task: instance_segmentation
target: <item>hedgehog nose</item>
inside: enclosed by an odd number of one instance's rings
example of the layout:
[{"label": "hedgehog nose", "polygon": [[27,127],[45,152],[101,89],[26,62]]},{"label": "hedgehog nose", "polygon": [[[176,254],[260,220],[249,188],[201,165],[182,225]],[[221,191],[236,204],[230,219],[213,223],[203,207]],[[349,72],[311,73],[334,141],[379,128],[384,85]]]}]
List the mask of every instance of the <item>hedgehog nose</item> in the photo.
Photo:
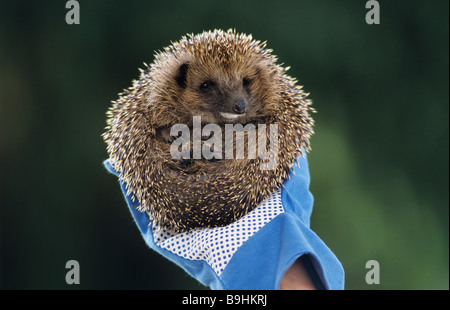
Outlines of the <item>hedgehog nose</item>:
[{"label": "hedgehog nose", "polygon": [[240,98],[236,100],[233,106],[233,111],[238,114],[243,114],[247,112],[248,108],[248,106],[246,101],[244,98]]}]

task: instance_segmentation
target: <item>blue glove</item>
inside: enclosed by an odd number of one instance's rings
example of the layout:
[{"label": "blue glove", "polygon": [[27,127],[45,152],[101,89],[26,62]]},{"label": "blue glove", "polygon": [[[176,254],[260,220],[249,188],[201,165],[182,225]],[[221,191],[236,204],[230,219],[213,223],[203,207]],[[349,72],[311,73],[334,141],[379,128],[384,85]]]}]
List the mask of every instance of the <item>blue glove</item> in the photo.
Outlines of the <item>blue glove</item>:
[{"label": "blue glove", "polygon": [[[306,157],[299,157],[299,164],[295,164],[289,178],[284,183],[282,189],[276,191],[256,208],[237,221],[225,227],[199,229],[188,232],[176,234],[163,228],[153,226],[146,212],[141,212],[136,209],[140,203],[131,200],[131,195],[126,195],[125,184],[121,182],[121,188],[133,217],[147,245],[154,250],[172,261],[200,282],[214,289],[252,289],[259,290],[279,288],[282,277],[287,270],[298,258],[302,257],[304,265],[317,288],[344,289],[344,271],[338,259],[317,235],[309,228],[313,202],[313,197],[309,190],[310,176]],[[117,176],[119,175],[107,159],[104,164],[109,172]]]}]

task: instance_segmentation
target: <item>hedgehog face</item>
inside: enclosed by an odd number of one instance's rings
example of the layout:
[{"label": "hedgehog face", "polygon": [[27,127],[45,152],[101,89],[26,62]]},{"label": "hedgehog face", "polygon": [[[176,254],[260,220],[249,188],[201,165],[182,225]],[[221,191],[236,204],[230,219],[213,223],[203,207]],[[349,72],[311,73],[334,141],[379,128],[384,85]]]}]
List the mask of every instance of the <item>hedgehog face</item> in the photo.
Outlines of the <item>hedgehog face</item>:
[{"label": "hedgehog face", "polygon": [[220,124],[229,123],[245,123],[250,121],[254,121],[267,115],[269,111],[264,111],[264,107],[269,106],[264,102],[265,98],[263,92],[270,88],[272,83],[267,83],[267,78],[260,72],[264,71],[258,66],[253,66],[247,62],[246,64],[236,64],[232,67],[225,62],[210,63],[198,62],[193,61],[184,63],[179,66],[175,79],[178,85],[181,89],[181,100],[183,104],[193,116],[201,116],[204,122]]}]

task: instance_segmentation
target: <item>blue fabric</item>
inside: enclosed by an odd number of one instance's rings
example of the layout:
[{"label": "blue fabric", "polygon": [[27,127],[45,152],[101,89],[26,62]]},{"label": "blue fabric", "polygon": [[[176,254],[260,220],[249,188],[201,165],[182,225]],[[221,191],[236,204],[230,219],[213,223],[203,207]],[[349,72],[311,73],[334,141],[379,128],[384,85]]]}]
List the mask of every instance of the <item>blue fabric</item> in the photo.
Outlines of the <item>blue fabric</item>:
[{"label": "blue fabric", "polygon": [[[301,257],[312,279],[316,279],[315,287],[335,290],[344,289],[344,270],[338,259],[319,237],[310,228],[310,220],[313,204],[313,197],[309,190],[310,178],[308,165],[306,157],[299,157],[299,164],[295,164],[293,171],[291,171],[290,178],[285,181],[281,193],[281,198],[284,212],[278,215],[247,240],[233,255],[223,272],[218,275],[205,261],[186,259],[156,245],[149,220],[148,215],[137,210],[138,202],[132,202],[131,197],[126,195],[125,184],[121,183],[121,188],[133,217],[144,239],[148,246],[178,265],[203,284],[215,289],[278,289],[283,275],[286,271],[297,259]],[[118,177],[118,174],[107,160],[103,163],[108,171]]]}]

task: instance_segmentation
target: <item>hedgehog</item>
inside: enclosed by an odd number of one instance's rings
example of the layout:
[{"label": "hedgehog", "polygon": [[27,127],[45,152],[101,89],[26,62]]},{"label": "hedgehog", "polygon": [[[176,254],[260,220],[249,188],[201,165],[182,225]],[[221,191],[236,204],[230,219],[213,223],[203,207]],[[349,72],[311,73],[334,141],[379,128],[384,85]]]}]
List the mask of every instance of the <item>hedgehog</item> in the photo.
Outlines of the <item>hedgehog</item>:
[{"label": "hedgehog", "polygon": [[[277,63],[278,59],[267,46],[266,42],[254,40],[251,35],[238,33],[234,30],[213,30],[194,35],[190,33],[155,54],[153,63],[140,70],[140,77],[132,82],[132,86],[122,92],[107,112],[107,126],[103,138],[106,143],[110,162],[119,175],[133,201],[137,201],[139,210],[147,213],[153,225],[177,232],[183,232],[198,229],[225,226],[237,220],[255,208],[272,193],[281,188],[298,158],[310,150],[310,138],[313,133],[312,102],[297,81],[286,73],[289,68]],[[241,124],[245,126],[252,124],[276,125],[277,135],[274,150],[277,161],[270,170],[261,168],[269,159],[260,157],[226,158],[218,153],[213,159],[199,158],[174,158],[170,151],[177,137],[172,135],[170,130],[176,124],[183,124],[192,130],[196,116],[203,124],[215,124],[223,129],[230,125]],[[261,142],[271,139],[268,128],[251,140],[249,134],[256,126],[251,127],[245,134],[248,145],[244,154],[248,155],[251,147],[270,149]],[[202,133],[201,142],[203,146],[211,136]],[[193,141],[184,145],[192,156]],[[236,151],[235,141],[232,150]]]}]

